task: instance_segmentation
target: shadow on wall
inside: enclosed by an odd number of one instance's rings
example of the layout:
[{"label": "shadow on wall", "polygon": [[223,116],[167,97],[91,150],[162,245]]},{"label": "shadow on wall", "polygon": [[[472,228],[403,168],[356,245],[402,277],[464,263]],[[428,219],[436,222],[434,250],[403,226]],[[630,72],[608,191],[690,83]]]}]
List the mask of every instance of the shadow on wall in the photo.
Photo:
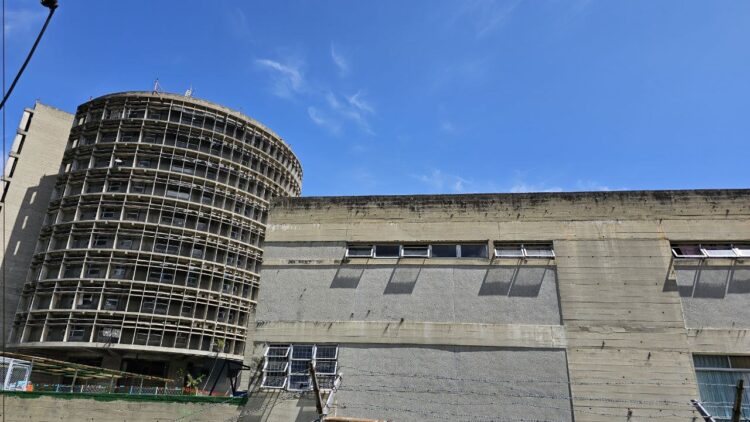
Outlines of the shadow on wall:
[{"label": "shadow on wall", "polygon": [[[520,263],[516,265],[487,265],[481,286],[478,292],[479,296],[538,297],[542,284],[548,272],[554,271],[554,267],[548,266],[525,265]],[[387,285],[383,291],[383,295],[394,294],[412,294],[422,271],[426,266],[410,266],[393,266]],[[337,271],[330,285],[331,289],[357,289],[367,266],[340,266]],[[433,268],[443,268],[437,266]]]},{"label": "shadow on wall", "polygon": [[750,294],[750,266],[729,265],[723,266],[688,265],[674,268],[674,278],[667,278],[663,291],[678,291],[681,297],[696,298],[722,299],[731,294]]},{"label": "shadow on wall", "polygon": [[[49,175],[40,178],[38,185],[28,188],[18,209],[18,214],[7,242],[7,248],[3,256],[1,271],[5,274],[5,280],[11,281],[6,286],[6,308],[2,310],[6,315],[6,322],[9,328],[13,322],[18,303],[18,296],[22,289],[27,276],[40,231],[49,205],[49,201],[57,179],[57,175]],[[8,189],[13,189],[13,181]],[[12,331],[8,329],[6,333]]]}]

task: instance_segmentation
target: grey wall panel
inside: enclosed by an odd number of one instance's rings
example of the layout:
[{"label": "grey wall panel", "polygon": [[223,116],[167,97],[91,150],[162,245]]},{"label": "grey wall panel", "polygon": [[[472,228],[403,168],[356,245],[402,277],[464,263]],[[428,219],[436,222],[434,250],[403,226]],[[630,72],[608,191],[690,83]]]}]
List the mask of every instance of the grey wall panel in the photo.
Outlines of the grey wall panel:
[{"label": "grey wall panel", "polygon": [[268,259],[299,260],[343,259],[346,252],[346,242],[266,242],[264,245],[264,256]]},{"label": "grey wall panel", "polygon": [[[477,266],[450,267],[405,265],[399,266],[384,265],[367,267],[345,266],[308,266],[266,267],[262,272],[263,287],[260,292],[257,320],[262,321],[398,321],[403,318],[410,321],[514,324],[541,324],[556,325],[561,322],[554,267],[528,266],[497,267]],[[486,286],[493,284],[507,284],[497,289]]]},{"label": "grey wall panel", "polygon": [[340,371],[345,375],[336,397],[339,415],[405,421],[444,420],[491,420],[496,417],[505,420],[542,420],[571,421],[566,358],[563,350],[512,349],[461,347],[419,347],[415,346],[341,345],[339,352]]},{"label": "grey wall panel", "polygon": [[745,328],[750,328],[750,267],[744,266],[687,266],[675,268],[678,289],[681,297],[686,326],[690,328],[724,328],[728,329]]}]

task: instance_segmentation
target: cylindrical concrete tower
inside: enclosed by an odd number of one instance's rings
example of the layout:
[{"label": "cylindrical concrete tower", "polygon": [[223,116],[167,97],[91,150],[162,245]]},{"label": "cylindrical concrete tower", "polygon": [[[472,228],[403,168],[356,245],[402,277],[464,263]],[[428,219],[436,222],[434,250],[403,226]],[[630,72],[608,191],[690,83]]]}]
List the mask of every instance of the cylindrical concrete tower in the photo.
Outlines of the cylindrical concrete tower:
[{"label": "cylindrical concrete tower", "polygon": [[288,145],[263,125],[239,113],[206,101],[174,94],[129,92],[98,97],[78,107],[69,141],[16,318],[12,341],[17,347],[64,351],[105,349],[145,353],[171,353],[241,360],[245,346],[248,318],[257,296],[262,249],[269,198],[279,195],[299,196],[303,169]]}]

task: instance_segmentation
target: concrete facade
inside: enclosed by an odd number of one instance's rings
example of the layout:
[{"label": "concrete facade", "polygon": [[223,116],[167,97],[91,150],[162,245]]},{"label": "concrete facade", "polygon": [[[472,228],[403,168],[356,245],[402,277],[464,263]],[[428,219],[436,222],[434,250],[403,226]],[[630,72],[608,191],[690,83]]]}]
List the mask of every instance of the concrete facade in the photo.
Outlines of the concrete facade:
[{"label": "concrete facade", "polygon": [[[369,197],[283,198],[272,203],[253,342],[255,346],[252,362],[262,362],[267,345],[338,344],[338,373],[342,376],[334,410],[337,415],[399,420],[566,420],[585,421],[646,420],[691,421],[697,416],[688,400],[701,398],[692,356],[701,354],[746,356],[750,353],[748,276],[750,258],[675,259],[671,247],[678,242],[750,244],[750,190],[720,190]],[[454,259],[345,257],[347,245],[416,244],[485,243],[490,253],[487,257]],[[514,243],[551,242],[555,258],[506,259],[492,256],[492,246]],[[256,398],[280,393],[260,420],[283,420],[272,416],[274,407],[288,411],[307,396],[257,387]]]},{"label": "concrete facade", "polygon": [[2,304],[2,314],[4,319],[3,336],[5,342],[10,334],[19,299],[35,250],[36,241],[41,229],[63,155],[74,115],[37,102],[33,107],[25,109],[20,122],[7,159],[2,182],[2,195],[0,205],[5,216],[1,223],[4,236],[2,267],[4,282],[5,299]]}]

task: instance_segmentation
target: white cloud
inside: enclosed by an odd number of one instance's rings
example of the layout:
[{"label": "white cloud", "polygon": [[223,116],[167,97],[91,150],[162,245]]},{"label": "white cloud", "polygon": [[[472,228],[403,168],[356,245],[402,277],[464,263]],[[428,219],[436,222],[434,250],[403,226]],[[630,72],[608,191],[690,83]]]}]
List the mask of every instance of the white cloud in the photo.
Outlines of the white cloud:
[{"label": "white cloud", "polygon": [[345,97],[346,102],[341,101],[333,92],[330,91],[325,94],[325,99],[330,109],[338,115],[355,123],[364,131],[369,134],[374,134],[365,115],[368,114],[374,114],[374,108],[361,98],[361,92],[349,97]]},{"label": "white cloud", "polygon": [[505,25],[521,2],[521,0],[464,0],[455,16],[459,17],[463,16],[473,22],[473,24],[477,38],[482,38],[494,32]]},{"label": "white cloud", "polygon": [[551,187],[544,184],[530,184],[523,182],[517,182],[508,190],[512,193],[519,193],[542,192],[561,192],[564,190],[560,187],[553,186]]},{"label": "white cloud", "polygon": [[613,190],[608,186],[604,185],[598,182],[590,180],[578,180],[576,183],[576,190],[581,191],[608,191]]},{"label": "white cloud", "polygon": [[348,60],[342,55],[336,51],[334,46],[335,45],[331,44],[330,52],[332,60],[339,70],[340,76],[345,76],[349,74],[350,66]]},{"label": "white cloud", "polygon": [[425,174],[415,175],[413,177],[425,184],[431,193],[462,193],[467,191],[472,183],[468,180],[459,176],[446,173],[438,169],[432,169],[429,173]]},{"label": "white cloud", "polygon": [[445,120],[440,123],[440,129],[442,132],[449,133],[455,133],[456,129],[452,122],[448,121],[449,120]]},{"label": "white cloud", "polygon": [[44,20],[46,14],[43,8],[36,8],[34,9],[26,9],[10,10],[6,11],[5,33],[8,35],[15,33],[25,32],[38,25],[41,25]]},{"label": "white cloud", "polygon": [[268,59],[256,59],[255,63],[259,66],[271,71],[274,79],[274,87],[273,91],[275,95],[284,98],[290,98],[296,94],[302,92],[306,86],[305,80],[299,66],[297,66]]},{"label": "white cloud", "polygon": [[330,119],[322,114],[319,110],[314,107],[310,106],[307,110],[310,118],[315,124],[324,128],[330,131],[335,134],[338,134],[340,131],[340,124],[337,122]]},{"label": "white cloud", "polygon": [[374,114],[374,110],[372,106],[363,99],[362,98],[362,92],[358,91],[357,93],[351,96],[347,97],[348,102],[354,107],[361,111],[372,114]]}]

